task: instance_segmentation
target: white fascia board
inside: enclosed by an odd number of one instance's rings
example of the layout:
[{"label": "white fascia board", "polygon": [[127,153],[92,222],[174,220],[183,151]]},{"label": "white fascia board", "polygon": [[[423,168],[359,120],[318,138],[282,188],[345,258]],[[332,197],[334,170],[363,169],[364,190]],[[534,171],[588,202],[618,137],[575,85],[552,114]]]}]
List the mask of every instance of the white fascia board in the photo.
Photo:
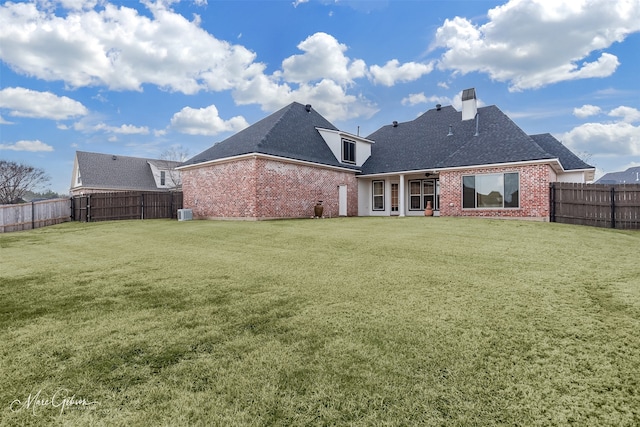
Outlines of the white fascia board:
[{"label": "white fascia board", "polygon": [[358,170],[340,167],[307,161],[300,160],[277,156],[260,153],[247,153],[247,154],[211,160],[195,164],[177,167],[176,170],[185,170],[194,169],[207,166],[212,165],[253,158],[263,158],[282,162],[323,168],[344,171],[351,172],[355,174]]}]

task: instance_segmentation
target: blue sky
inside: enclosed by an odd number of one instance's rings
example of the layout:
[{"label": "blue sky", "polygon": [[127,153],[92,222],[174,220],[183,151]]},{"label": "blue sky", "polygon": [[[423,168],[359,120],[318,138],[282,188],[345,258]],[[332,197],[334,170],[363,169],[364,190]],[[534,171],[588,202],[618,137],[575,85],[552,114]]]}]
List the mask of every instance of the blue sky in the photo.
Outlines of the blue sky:
[{"label": "blue sky", "polygon": [[460,108],[460,91],[475,86],[481,105],[496,105],[529,134],[550,132],[604,174],[640,164],[640,0],[420,1],[308,0],[268,1],[164,0],[124,1],[90,0],[0,2],[0,158],[42,167],[52,179],[47,187],[59,193],[68,193],[75,150],[155,158],[175,146],[185,147],[192,156],[293,101],[311,105],[340,129],[365,136],[387,123],[410,120],[439,103]]}]

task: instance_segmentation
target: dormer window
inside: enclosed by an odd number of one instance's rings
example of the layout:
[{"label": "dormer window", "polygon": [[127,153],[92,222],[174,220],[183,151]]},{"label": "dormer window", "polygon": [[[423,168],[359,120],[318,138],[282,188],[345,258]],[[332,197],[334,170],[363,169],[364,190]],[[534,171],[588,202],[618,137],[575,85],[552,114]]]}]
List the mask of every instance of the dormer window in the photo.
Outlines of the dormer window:
[{"label": "dormer window", "polygon": [[161,186],[165,186],[166,182],[166,173],[165,171],[161,171],[160,174],[160,184]]},{"label": "dormer window", "polygon": [[350,140],[346,139],[342,139],[342,161],[345,163],[349,163],[356,164],[356,155],[355,153],[356,145],[355,141]]}]

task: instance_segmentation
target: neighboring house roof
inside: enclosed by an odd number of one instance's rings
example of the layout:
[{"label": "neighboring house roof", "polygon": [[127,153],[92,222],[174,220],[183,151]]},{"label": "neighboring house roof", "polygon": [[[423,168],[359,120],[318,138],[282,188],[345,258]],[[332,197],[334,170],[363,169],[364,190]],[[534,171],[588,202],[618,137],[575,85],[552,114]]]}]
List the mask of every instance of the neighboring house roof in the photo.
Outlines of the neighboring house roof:
[{"label": "neighboring house roof", "polygon": [[[375,174],[415,170],[436,169],[541,160],[550,160],[558,158],[566,169],[565,163],[571,168],[579,165],[589,168],[552,136],[548,134],[533,137],[528,135],[496,106],[478,107],[476,119],[463,121],[461,112],[450,106],[430,110],[412,121],[385,126],[367,137],[375,142],[372,148],[371,158],[362,167],[363,174]],[[542,141],[543,146],[536,141]]]},{"label": "neighboring house roof", "polygon": [[640,167],[631,167],[624,171],[614,172],[608,173],[604,175],[598,180],[594,183],[599,184],[621,184],[623,183],[636,184],[640,183]]},{"label": "neighboring house roof", "polygon": [[182,167],[246,154],[257,153],[345,168],[356,168],[339,162],[334,155],[316,128],[321,128],[339,131],[335,126],[310,107],[294,102],[245,129],[222,141],[217,143],[210,148],[183,163]]},{"label": "neighboring house roof", "polygon": [[177,166],[180,162],[175,162],[107,154],[78,151],[76,153],[77,164],[80,175],[81,184],[73,183],[72,188],[85,188],[109,190],[124,190],[155,191],[159,190],[150,167],[150,163],[160,165],[160,168],[167,169]]}]

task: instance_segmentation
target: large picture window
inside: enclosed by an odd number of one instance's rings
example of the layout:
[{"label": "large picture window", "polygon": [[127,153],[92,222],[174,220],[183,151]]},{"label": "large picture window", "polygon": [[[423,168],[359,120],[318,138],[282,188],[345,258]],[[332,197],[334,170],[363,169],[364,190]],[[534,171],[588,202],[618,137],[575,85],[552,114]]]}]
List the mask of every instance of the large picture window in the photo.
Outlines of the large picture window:
[{"label": "large picture window", "polygon": [[463,176],[463,209],[502,208],[519,208],[519,173],[505,173],[503,174],[496,174],[474,175]]},{"label": "large picture window", "polygon": [[373,210],[380,211],[385,209],[384,192],[384,186],[385,182],[381,180],[377,181],[373,181],[372,194],[373,192]]},{"label": "large picture window", "polygon": [[353,141],[346,139],[342,139],[342,161],[346,163],[356,163],[356,158],[355,151],[356,145],[355,141]]}]

